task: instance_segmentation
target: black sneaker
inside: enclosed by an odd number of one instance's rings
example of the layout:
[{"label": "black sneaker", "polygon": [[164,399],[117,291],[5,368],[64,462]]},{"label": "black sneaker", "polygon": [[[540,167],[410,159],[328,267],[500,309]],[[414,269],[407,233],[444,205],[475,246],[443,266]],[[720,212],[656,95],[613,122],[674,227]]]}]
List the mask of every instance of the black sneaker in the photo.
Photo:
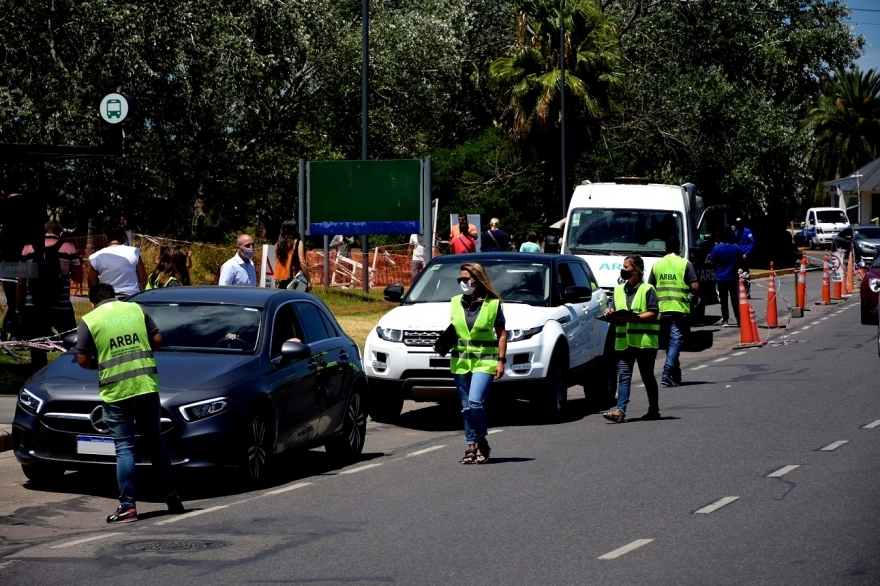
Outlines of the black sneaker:
[{"label": "black sneaker", "polygon": [[677,383],[673,380],[665,378],[661,380],[661,385],[665,387],[676,387],[680,385],[680,383]]},{"label": "black sneaker", "polygon": [[181,514],[185,512],[185,509],[180,498],[176,493],[171,493],[165,500],[167,507],[169,512],[173,514]]},{"label": "black sneaker", "polygon": [[660,420],[661,418],[659,411],[649,411],[648,413],[641,418],[641,420]]},{"label": "black sneaker", "polygon": [[117,524],[133,522],[137,521],[138,519],[136,508],[129,508],[125,509],[118,507],[114,514],[109,515],[106,520],[108,524]]}]

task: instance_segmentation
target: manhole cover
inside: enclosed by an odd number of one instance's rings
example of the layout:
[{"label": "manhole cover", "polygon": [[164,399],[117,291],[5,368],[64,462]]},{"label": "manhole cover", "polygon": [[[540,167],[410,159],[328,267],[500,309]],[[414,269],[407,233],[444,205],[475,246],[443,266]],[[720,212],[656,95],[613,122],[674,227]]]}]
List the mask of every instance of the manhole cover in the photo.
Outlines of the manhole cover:
[{"label": "manhole cover", "polygon": [[216,541],[201,541],[179,540],[167,540],[163,541],[152,541],[132,542],[124,544],[123,548],[127,550],[146,552],[152,551],[159,552],[182,552],[197,551],[224,547],[228,544]]}]

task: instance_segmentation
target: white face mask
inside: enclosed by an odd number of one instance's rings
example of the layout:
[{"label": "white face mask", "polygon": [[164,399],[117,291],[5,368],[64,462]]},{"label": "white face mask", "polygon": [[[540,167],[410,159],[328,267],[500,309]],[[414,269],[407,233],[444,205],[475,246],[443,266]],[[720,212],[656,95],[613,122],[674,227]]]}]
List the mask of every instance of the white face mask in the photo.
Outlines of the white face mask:
[{"label": "white face mask", "polygon": [[239,252],[242,257],[249,260],[253,258],[255,252],[255,248],[251,247],[252,248],[239,247]]},{"label": "white face mask", "polygon": [[474,290],[474,289],[470,281],[461,281],[460,284],[462,291],[467,295],[473,294]]}]

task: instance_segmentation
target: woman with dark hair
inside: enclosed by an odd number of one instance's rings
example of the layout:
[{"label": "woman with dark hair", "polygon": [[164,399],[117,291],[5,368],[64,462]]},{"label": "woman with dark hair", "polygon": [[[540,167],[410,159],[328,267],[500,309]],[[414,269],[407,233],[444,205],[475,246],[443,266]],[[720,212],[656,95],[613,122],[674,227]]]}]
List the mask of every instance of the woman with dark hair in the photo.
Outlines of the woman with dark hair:
[{"label": "woman with dark hair", "polygon": [[118,297],[125,298],[144,290],[147,280],[146,270],[140,255],[140,248],[126,245],[127,235],[122,227],[107,230],[108,246],[93,254],[89,257],[90,267],[88,274],[88,284],[91,289],[99,282],[112,285]]},{"label": "woman with dark hair", "polygon": [[649,284],[644,282],[644,261],[639,255],[625,257],[620,275],[624,282],[616,287],[604,315],[616,315],[615,347],[618,359],[618,400],[617,409],[603,414],[605,418],[615,423],[623,423],[629,400],[634,364],[638,364],[639,371],[645,386],[649,402],[648,414],[642,417],[643,421],[660,419],[658,400],[658,385],[653,372],[659,345],[659,303],[655,289]]},{"label": "woman with dark hair", "polygon": [[[294,220],[286,220],[282,225],[278,239],[275,246],[275,255],[276,259],[274,272],[277,288],[286,289],[297,275],[302,274],[308,284],[308,275],[305,269],[307,262],[304,246]],[[310,283],[307,290],[311,288]]]},{"label": "woman with dark hair", "polygon": [[461,264],[458,282],[464,294],[451,298],[451,323],[456,341],[449,349],[435,344],[434,350],[441,354],[451,350],[450,366],[462,405],[465,436],[468,446],[461,464],[480,464],[489,461],[491,449],[486,439],[488,422],[484,402],[492,381],[502,377],[505,369],[507,344],[505,320],[499,295],[492,286],[485,269],[478,263]]},{"label": "woman with dark hair", "polygon": [[189,255],[181,246],[166,246],[157,266],[148,278],[146,288],[148,290],[155,288],[159,288],[181,286],[187,286],[191,284],[188,268]]}]

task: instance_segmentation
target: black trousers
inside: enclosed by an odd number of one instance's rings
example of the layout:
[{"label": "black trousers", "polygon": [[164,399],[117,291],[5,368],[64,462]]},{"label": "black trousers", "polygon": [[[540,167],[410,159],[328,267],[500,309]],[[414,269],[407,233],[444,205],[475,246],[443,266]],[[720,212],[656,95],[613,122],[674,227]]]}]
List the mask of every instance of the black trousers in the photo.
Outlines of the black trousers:
[{"label": "black trousers", "polygon": [[[28,340],[53,335],[53,328],[58,334],[77,328],[73,307],[69,304],[67,308],[57,307],[41,307],[29,306],[25,308],[24,317],[24,331]],[[31,363],[38,366],[44,366],[48,363],[46,350],[31,348]]]},{"label": "black trousers", "polygon": [[739,304],[738,281],[716,281],[718,289],[721,309],[722,320],[729,320],[729,314],[727,302],[729,297],[735,320],[738,322],[739,318],[738,308]]}]

